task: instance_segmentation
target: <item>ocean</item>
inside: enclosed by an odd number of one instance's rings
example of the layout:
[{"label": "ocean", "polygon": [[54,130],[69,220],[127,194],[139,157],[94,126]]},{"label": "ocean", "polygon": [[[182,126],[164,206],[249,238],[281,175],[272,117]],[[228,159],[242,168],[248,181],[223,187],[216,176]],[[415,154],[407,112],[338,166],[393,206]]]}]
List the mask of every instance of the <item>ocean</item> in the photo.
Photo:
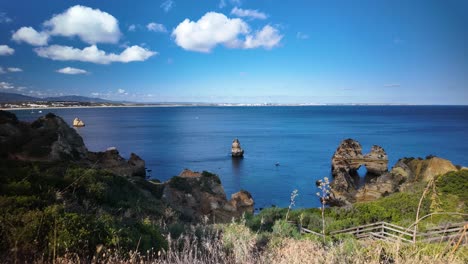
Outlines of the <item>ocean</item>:
[{"label": "ocean", "polygon": [[[90,151],[102,151],[115,146],[126,159],[133,151],[146,161],[147,168],[152,170],[151,177],[164,181],[179,173],[185,168],[197,171],[205,170],[218,174],[228,196],[242,189],[249,191],[254,197],[256,208],[275,206],[288,207],[291,193],[295,188],[300,192],[296,200],[296,208],[317,207],[321,204],[315,194],[318,190],[315,185],[317,179],[330,176],[331,157],[342,140],[352,138],[359,141],[363,147],[363,152],[367,153],[373,144],[383,146],[389,157],[389,170],[401,157],[424,157],[434,155],[451,160],[456,165],[468,166],[468,106],[307,106],[293,107],[274,106],[268,107],[147,107],[59,109],[43,110],[42,114],[28,110],[14,111],[20,119],[30,121],[49,112],[55,113],[71,124],[76,116],[86,123],[85,127],[76,129]],[[234,159],[229,155],[233,138],[238,138],[245,152],[244,159]],[[365,174],[365,169],[360,169],[360,175]]]}]

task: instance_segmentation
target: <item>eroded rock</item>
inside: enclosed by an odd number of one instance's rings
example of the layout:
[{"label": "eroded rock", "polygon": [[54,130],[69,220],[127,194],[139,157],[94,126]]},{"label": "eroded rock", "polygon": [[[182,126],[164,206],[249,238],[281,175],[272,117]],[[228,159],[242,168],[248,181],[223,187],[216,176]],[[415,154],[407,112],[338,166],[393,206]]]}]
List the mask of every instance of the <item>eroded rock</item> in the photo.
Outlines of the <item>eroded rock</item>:
[{"label": "eroded rock", "polygon": [[[383,148],[376,146],[372,146],[371,152],[365,155],[361,153],[362,149],[359,143],[351,139],[347,139],[342,142],[335,153],[332,159],[332,172],[334,179],[330,185],[331,191],[329,202],[332,205],[342,206],[356,202],[361,202],[372,201],[404,189],[417,181],[428,181],[439,175],[452,171],[456,171],[457,167],[447,160],[432,156],[425,159],[405,158],[398,161],[390,171],[387,171],[388,157]],[[365,166],[368,173],[367,181],[361,186],[358,185],[359,179],[357,172],[360,166]]]},{"label": "eroded rock", "polygon": [[231,200],[228,201],[219,177],[217,175],[206,172],[199,173],[186,169],[180,175],[172,178],[164,184],[163,200],[183,215],[184,219],[199,221],[206,217],[215,222],[229,222],[233,218],[239,217],[245,212],[253,213],[254,203],[252,196],[246,191],[241,191],[232,195]]},{"label": "eroded rock", "polygon": [[232,147],[232,157],[243,157],[244,152],[245,151],[241,148],[239,140],[237,138],[233,140]]}]

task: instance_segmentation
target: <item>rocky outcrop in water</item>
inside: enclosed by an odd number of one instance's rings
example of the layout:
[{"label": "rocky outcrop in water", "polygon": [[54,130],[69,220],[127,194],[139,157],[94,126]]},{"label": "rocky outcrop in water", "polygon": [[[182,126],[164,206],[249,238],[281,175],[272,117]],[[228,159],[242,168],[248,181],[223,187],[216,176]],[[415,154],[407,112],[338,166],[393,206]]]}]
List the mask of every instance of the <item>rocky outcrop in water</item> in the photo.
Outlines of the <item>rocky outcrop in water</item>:
[{"label": "rocky outcrop in water", "polygon": [[184,219],[194,221],[199,221],[206,217],[215,222],[228,222],[233,218],[238,218],[245,212],[249,212],[253,213],[254,203],[252,196],[246,191],[241,191],[232,195],[230,200],[228,201],[219,177],[208,172],[195,172],[186,169],[178,176],[172,178],[164,184],[163,200],[182,215]]},{"label": "rocky outcrop in water", "polygon": [[[362,155],[362,148],[358,141],[347,139],[342,142],[333,156],[332,161],[332,170],[333,180],[330,185],[331,191],[329,204],[341,206],[357,202],[372,201],[399,191],[409,186],[416,181],[428,181],[435,177],[457,169],[450,161],[436,157],[428,157],[424,159],[407,158],[401,159],[394,166],[391,171],[387,171],[388,157],[383,148],[376,146],[372,146],[370,154]],[[365,178],[365,183],[359,186],[360,178],[357,171],[361,166],[365,166],[368,173]]]},{"label": "rocky outcrop in water", "polygon": [[241,148],[239,140],[237,138],[233,140],[232,147],[232,157],[243,157],[244,152],[245,151]]},{"label": "rocky outcrop in water", "polygon": [[85,125],[85,124],[82,120],[77,117],[73,120],[73,126],[76,127],[84,127]]},{"label": "rocky outcrop in water", "polygon": [[340,171],[344,170],[351,174],[355,174],[361,166],[365,166],[368,172],[372,174],[379,175],[387,171],[388,161],[388,157],[385,151],[382,147],[374,145],[371,149],[370,153],[363,155],[362,150],[360,143],[352,139],[347,139],[342,141],[340,145],[335,152],[332,158],[332,174],[334,175]]}]

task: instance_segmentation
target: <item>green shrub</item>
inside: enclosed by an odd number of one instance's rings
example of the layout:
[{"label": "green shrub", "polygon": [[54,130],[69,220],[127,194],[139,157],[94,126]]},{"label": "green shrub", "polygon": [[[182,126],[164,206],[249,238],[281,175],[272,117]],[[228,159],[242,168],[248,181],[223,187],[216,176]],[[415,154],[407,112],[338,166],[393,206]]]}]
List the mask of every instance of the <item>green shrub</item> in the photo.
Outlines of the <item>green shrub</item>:
[{"label": "green shrub", "polygon": [[286,220],[281,219],[276,221],[275,222],[272,228],[272,234],[281,237],[289,237],[296,238],[300,237],[300,233],[299,232],[298,227],[286,221]]}]

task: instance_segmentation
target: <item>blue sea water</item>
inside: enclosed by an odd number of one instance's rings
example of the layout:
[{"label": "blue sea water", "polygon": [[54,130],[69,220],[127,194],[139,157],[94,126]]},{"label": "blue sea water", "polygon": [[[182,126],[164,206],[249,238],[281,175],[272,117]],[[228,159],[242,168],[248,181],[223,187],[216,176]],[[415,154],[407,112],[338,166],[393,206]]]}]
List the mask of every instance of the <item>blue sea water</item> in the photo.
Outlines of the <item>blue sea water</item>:
[{"label": "blue sea water", "polygon": [[[70,124],[75,117],[79,117],[86,123],[86,127],[77,129],[90,151],[102,151],[114,145],[126,159],[133,152],[141,156],[152,171],[152,177],[164,181],[188,168],[198,171],[208,170],[219,175],[228,197],[242,188],[251,192],[258,208],[275,206],[288,206],[291,192],[297,188],[300,194],[296,199],[296,207],[319,207],[314,181],[330,175],[331,157],[341,141],[347,138],[357,139],[362,145],[365,154],[374,144],[382,146],[388,153],[391,167],[400,157],[424,157],[430,154],[449,159],[455,164],[468,166],[468,106],[311,106],[307,107],[168,107],[60,109],[45,110],[44,114],[50,111],[62,117]],[[231,159],[230,149],[233,138],[239,138],[241,145],[245,150],[245,157],[241,159]],[[33,120],[41,114],[21,110],[15,112],[21,120]]]}]

